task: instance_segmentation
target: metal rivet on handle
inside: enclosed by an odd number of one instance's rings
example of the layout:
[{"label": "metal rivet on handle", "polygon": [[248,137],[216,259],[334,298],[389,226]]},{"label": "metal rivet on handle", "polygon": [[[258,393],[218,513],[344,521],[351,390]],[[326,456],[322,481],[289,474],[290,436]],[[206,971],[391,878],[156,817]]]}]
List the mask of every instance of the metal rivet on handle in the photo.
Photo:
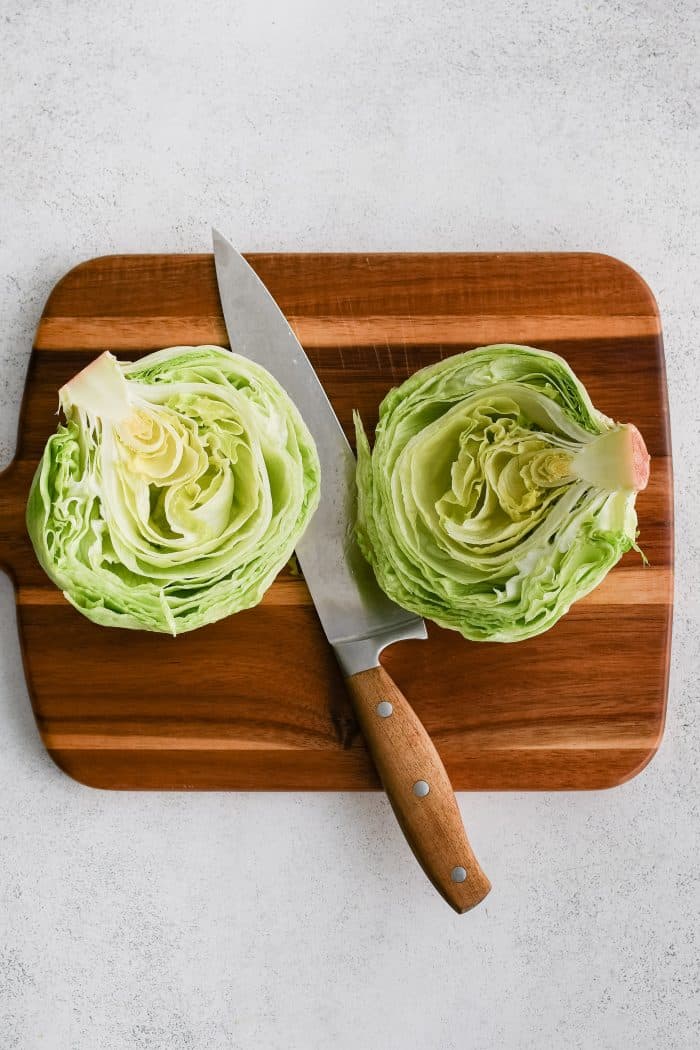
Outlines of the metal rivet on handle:
[{"label": "metal rivet on handle", "polygon": [[381,701],[376,708],[376,712],[381,718],[386,718],[392,715],[393,711],[393,706],[390,702],[386,701]]},{"label": "metal rivet on handle", "polygon": [[430,790],[429,784],[423,780],[417,780],[413,786],[413,794],[419,798],[427,796]]},{"label": "metal rivet on handle", "polygon": [[457,866],[452,869],[451,873],[451,877],[452,881],[457,883],[461,883],[465,881],[467,877],[467,873],[465,869],[461,866]]}]

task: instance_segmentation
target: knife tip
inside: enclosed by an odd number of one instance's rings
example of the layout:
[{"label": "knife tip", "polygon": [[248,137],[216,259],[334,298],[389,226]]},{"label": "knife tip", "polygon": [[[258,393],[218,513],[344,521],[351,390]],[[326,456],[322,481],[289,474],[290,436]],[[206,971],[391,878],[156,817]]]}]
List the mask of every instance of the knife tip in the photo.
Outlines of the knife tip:
[{"label": "knife tip", "polygon": [[225,250],[236,255],[240,255],[240,252],[234,246],[216,227],[212,226],[211,229],[213,245],[215,250],[219,247],[220,249]]}]

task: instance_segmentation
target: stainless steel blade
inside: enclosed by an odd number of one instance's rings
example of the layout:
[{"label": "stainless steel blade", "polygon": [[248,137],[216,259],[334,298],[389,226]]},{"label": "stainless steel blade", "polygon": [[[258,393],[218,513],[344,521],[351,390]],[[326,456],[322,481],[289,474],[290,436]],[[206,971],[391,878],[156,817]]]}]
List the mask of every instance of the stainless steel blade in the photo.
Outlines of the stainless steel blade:
[{"label": "stainless steel blade", "polygon": [[427,637],[424,622],[389,600],[380,589],[355,540],[355,458],[339,422],[314,369],[277,303],[250,265],[217,230],[212,231],[218,287],[231,349],[263,365],[280,382],[297,406],[315,440],[321,464],[321,503],[296,549],[301,567],[325,632],[348,676],[377,665],[379,652],[392,641]]}]

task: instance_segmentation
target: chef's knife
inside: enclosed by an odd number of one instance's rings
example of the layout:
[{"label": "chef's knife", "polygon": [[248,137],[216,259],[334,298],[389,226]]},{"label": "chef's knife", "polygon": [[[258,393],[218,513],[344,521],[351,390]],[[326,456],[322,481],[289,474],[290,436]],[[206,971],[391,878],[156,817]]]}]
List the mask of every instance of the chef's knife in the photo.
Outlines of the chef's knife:
[{"label": "chef's knife", "polygon": [[393,808],[413,852],[438,891],[460,914],[480,902],[491,889],[470,848],[450,781],[432,741],[410,705],[379,662],[379,654],[388,644],[405,639],[423,639],[427,636],[423,621],[391,602],[380,589],[354,538],[355,458],[327,396],[311,364],[280,308],[253,269],[220,233],[212,231],[219,293],[231,348],[267,368],[293,399],[315,440],[321,464],[321,503],[295,551],[325,632],[342,669],[362,732]]}]

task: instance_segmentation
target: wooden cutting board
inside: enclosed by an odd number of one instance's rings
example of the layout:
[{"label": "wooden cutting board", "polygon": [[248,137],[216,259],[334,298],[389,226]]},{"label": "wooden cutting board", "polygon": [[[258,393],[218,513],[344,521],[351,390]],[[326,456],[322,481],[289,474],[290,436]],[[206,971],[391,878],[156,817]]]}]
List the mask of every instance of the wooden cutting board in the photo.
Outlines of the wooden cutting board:
[{"label": "wooden cutting board", "polygon": [[[594,254],[268,254],[248,256],[297,331],[352,441],[351,412],[356,406],[372,425],[382,396],[416,369],[455,352],[500,340],[524,343],[559,352],[571,363],[601,410],[619,420],[637,423],[652,455],[651,485],[639,498],[640,541],[651,565],[630,552],[598,589],[544,636],[513,645],[467,643],[457,634],[430,626],[429,642],[400,642],[385,653],[384,662],[433,736],[456,789],[537,789],[600,788],[618,784],[641,770],[658,747],[664,724],[672,601],[672,483],[662,339],[656,305],[648,288],[635,272],[612,258]],[[95,626],[75,611],[43,574],[34,557],[22,523],[27,491],[46,439],[56,426],[57,388],[106,348],[125,360],[173,344],[227,343],[211,255],[103,257],[80,265],[61,279],[46,304],[29,364],[16,459],[0,480],[0,561],[15,580],[18,623],[28,685],[41,737],[58,766],[85,784],[108,788],[173,789],[365,789],[379,786],[351,714],[341,678],[303,582],[284,572],[257,608],[177,639]]]}]

